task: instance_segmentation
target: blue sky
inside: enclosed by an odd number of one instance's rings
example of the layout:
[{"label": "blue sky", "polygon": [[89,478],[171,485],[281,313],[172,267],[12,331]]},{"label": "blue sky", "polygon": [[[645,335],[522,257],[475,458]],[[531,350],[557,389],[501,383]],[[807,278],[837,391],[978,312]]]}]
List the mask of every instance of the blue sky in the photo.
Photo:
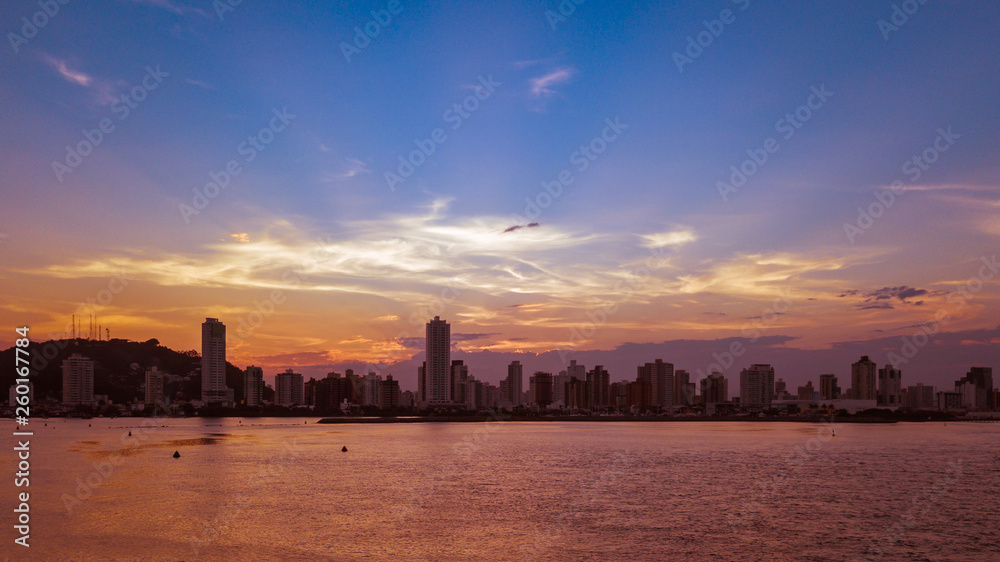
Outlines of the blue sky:
[{"label": "blue sky", "polygon": [[[287,297],[261,327],[229,352],[238,362],[288,366],[360,360],[390,363],[412,350],[403,342],[420,328],[408,320],[435,303],[446,286],[461,293],[442,309],[458,333],[487,334],[461,343],[462,349],[541,353],[555,349],[613,349],[620,344],[734,337],[778,295],[791,291],[799,304],[768,328],[806,350],[900,334],[949,305],[947,295],[978,272],[977,262],[996,253],[998,237],[998,18],[1000,7],[990,2],[926,2],[885,38],[878,21],[891,19],[896,2],[776,4],[741,0],[679,5],[660,2],[584,2],[553,27],[547,15],[559,2],[400,3],[401,11],[348,63],[341,48],[389,2],[241,4],[219,17],[210,1],[119,0],[64,6],[25,44],[6,49],[0,84],[4,205],[0,213],[5,318],[59,332],[70,314],[120,271],[135,277],[128,290],[98,311],[124,338],[156,337],[175,347],[195,348],[201,318],[215,315],[234,325],[275,289]],[[971,305],[952,315],[944,331],[993,329],[998,325],[997,282],[987,279]],[[896,179],[907,184],[892,206],[852,243],[843,227]],[[116,128],[60,182],[51,167],[105,118]],[[535,220],[540,226],[503,232],[563,169],[573,180]],[[390,189],[384,175],[440,127],[447,137],[404,182]],[[770,137],[779,146],[737,192],[723,201],[717,187]],[[234,159],[241,171],[207,207],[185,221],[179,209]],[[903,163],[927,149],[948,126],[958,137],[915,182],[903,174]],[[248,163],[239,145],[270,123],[276,109],[296,116]],[[680,72],[673,58],[728,9],[733,13],[716,38]],[[113,105],[143,80],[149,66],[170,74],[121,120]],[[780,120],[807,103],[814,87],[833,92],[787,140],[775,129]],[[603,132],[609,119],[628,125],[583,171],[570,159]],[[569,337],[590,309],[613,301],[621,307],[585,342]],[[623,301],[615,282],[632,279],[653,246],[669,256]],[[0,11],[4,32],[18,33],[37,3],[7,4]],[[892,307],[871,308],[881,288],[922,290],[918,298],[891,298]],[[455,130],[445,112],[478,93],[483,98]],[[308,261],[317,238],[324,240],[322,264]],[[486,98],[482,77],[500,83]]]}]

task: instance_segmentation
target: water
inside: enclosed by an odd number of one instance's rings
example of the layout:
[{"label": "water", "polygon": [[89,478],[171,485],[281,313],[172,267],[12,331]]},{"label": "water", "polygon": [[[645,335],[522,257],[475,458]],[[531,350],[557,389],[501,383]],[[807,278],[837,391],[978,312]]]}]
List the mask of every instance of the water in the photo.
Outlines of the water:
[{"label": "water", "polygon": [[[140,428],[141,419],[33,421],[31,447],[31,549],[15,546],[9,524],[1,553],[15,560],[178,560],[565,559],[1000,560],[999,514],[1000,424],[836,424],[834,437],[829,426],[791,423],[507,423],[323,425],[292,419],[164,419],[156,429]],[[4,517],[12,523],[14,482],[3,479]],[[15,471],[14,456],[9,447],[0,460],[5,475]]]}]

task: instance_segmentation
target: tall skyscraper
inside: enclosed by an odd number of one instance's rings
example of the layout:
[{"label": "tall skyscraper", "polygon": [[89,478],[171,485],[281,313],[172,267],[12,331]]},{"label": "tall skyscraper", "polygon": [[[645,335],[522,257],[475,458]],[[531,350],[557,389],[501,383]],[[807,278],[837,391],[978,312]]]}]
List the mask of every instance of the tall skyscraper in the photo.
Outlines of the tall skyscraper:
[{"label": "tall skyscraper", "polygon": [[426,324],[426,366],[424,375],[426,387],[426,400],[428,406],[448,406],[454,404],[451,381],[450,338],[450,324],[436,316]]},{"label": "tall skyscraper", "polygon": [[822,374],[819,379],[820,381],[820,400],[836,400],[840,398],[841,389],[837,384],[838,380],[835,374]]},{"label": "tall skyscraper", "polygon": [[902,403],[901,390],[902,392],[901,379],[901,371],[888,364],[883,368],[878,370],[878,376],[877,405],[888,407],[900,407]]},{"label": "tall skyscraper", "polygon": [[159,372],[157,367],[153,366],[145,371],[145,382],[144,405],[147,406],[162,404],[164,403],[164,394],[163,373]]},{"label": "tall skyscraper", "polygon": [[523,389],[523,368],[519,361],[512,361],[508,367],[508,372],[506,380],[505,389],[506,394],[503,398],[513,406],[521,405]]},{"label": "tall skyscraper", "polygon": [[652,391],[652,405],[658,407],[667,407],[673,405],[674,365],[671,363],[667,363],[657,358],[654,363],[646,363],[645,365],[638,367],[638,377],[646,381],[650,384]]},{"label": "tall skyscraper", "polygon": [[73,354],[62,362],[63,405],[82,405],[91,406],[95,405],[94,394],[94,364],[92,360],[78,354]]},{"label": "tall skyscraper", "polygon": [[707,404],[729,402],[728,380],[722,373],[714,372],[701,380],[701,389],[702,403]]},{"label": "tall skyscraper", "polygon": [[400,391],[399,382],[393,379],[391,373],[385,380],[381,381],[380,404],[380,408],[385,409],[398,408],[400,405]]},{"label": "tall skyscraper", "polygon": [[244,394],[243,396],[244,404],[248,406],[260,406],[263,401],[263,390],[264,386],[263,377],[263,371],[261,367],[253,366],[247,366],[244,372]]},{"label": "tall skyscraper", "polygon": [[851,399],[860,400],[877,400],[876,384],[877,376],[877,365],[866,356],[862,356],[859,361],[852,364],[851,373]]},{"label": "tall skyscraper", "polygon": [[610,375],[601,365],[597,365],[591,371],[587,372],[586,379],[589,386],[589,394],[590,402],[587,406],[593,409],[603,409],[607,408],[611,405],[610,392]]},{"label": "tall skyscraper", "polygon": [[381,395],[383,379],[373,371],[364,377],[361,406],[368,406],[381,407]]},{"label": "tall skyscraper", "polygon": [[202,325],[202,350],[201,365],[202,387],[202,401],[207,404],[224,402],[227,398],[226,373],[226,326],[216,318],[207,318]]},{"label": "tall skyscraper", "polygon": [[275,380],[275,404],[283,406],[303,405],[305,403],[304,398],[304,383],[302,374],[294,373],[292,369],[288,369],[283,373],[277,374]]},{"label": "tall skyscraper", "polygon": [[468,366],[464,364],[464,360],[452,360],[450,371],[450,390],[453,403],[458,404],[463,404],[467,403],[465,392],[466,387],[464,383],[469,379]]},{"label": "tall skyscraper", "polygon": [[529,378],[530,393],[532,397],[533,403],[544,409],[553,403],[553,377],[551,373],[540,372],[536,372]]},{"label": "tall skyscraper", "polygon": [[745,368],[741,371],[740,388],[740,406],[750,411],[759,411],[769,408],[774,394],[774,369],[768,364],[752,364],[749,368]]},{"label": "tall skyscraper", "polygon": [[586,376],[586,370],[584,365],[577,364],[577,360],[571,360],[569,365],[567,366],[566,371],[570,377],[574,377],[580,380],[585,380]]},{"label": "tall skyscraper", "polygon": [[572,379],[567,370],[564,370],[553,376],[552,404],[554,408],[567,405],[566,393],[566,386]]}]

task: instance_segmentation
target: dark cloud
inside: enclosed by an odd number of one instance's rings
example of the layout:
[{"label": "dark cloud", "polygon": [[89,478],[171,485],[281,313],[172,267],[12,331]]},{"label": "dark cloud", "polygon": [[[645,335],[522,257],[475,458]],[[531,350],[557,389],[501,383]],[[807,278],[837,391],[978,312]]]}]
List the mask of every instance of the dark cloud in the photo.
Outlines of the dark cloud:
[{"label": "dark cloud", "polygon": [[517,225],[511,226],[507,228],[503,231],[505,233],[512,232],[522,228],[532,228],[539,227],[541,223],[533,222],[526,225]]},{"label": "dark cloud", "polygon": [[499,333],[452,333],[451,336],[452,341],[468,341],[487,338],[490,337],[500,335]]},{"label": "dark cloud", "polygon": [[908,299],[929,294],[927,290],[904,286],[895,287],[885,287],[871,292],[864,295],[867,301],[876,300],[890,300],[894,298],[904,302]]},{"label": "dark cloud", "polygon": [[849,296],[854,296],[858,294],[859,292],[858,290],[852,289],[853,290],[848,290],[839,295],[841,298]]},{"label": "dark cloud", "polygon": [[875,309],[894,309],[894,306],[892,304],[883,302],[884,303],[863,303],[856,306],[856,308],[860,310]]}]

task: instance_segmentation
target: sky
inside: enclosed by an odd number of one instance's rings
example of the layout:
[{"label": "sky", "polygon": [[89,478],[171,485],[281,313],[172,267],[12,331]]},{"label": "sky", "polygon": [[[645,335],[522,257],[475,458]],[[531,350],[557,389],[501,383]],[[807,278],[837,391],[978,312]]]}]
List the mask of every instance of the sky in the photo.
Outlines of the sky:
[{"label": "sky", "polygon": [[[742,0],[699,3],[570,1],[280,3],[177,0],[116,0],[60,5],[53,16],[31,2],[3,3],[0,20],[5,36],[0,94],[0,257],[0,317],[6,327],[29,325],[36,340],[69,335],[71,314],[95,314],[113,337],[158,341],[177,350],[199,349],[201,321],[214,316],[229,326],[228,359],[238,366],[262,365],[268,377],[289,367],[314,377],[347,366],[390,373],[414,390],[425,321],[437,315],[451,322],[456,357],[466,359],[473,375],[496,383],[514,357],[530,370],[558,370],[570,359],[607,365],[614,381],[634,377],[636,365],[660,357],[694,373],[720,366],[736,389],[739,369],[753,362],[773,363],[778,377],[799,385],[829,371],[849,380],[850,362],[867,353],[878,363],[901,362],[905,386],[918,381],[948,387],[973,364],[1000,367],[1000,223],[999,6],[994,2],[831,2],[788,5]],[[733,341],[746,351],[725,364]]]}]

